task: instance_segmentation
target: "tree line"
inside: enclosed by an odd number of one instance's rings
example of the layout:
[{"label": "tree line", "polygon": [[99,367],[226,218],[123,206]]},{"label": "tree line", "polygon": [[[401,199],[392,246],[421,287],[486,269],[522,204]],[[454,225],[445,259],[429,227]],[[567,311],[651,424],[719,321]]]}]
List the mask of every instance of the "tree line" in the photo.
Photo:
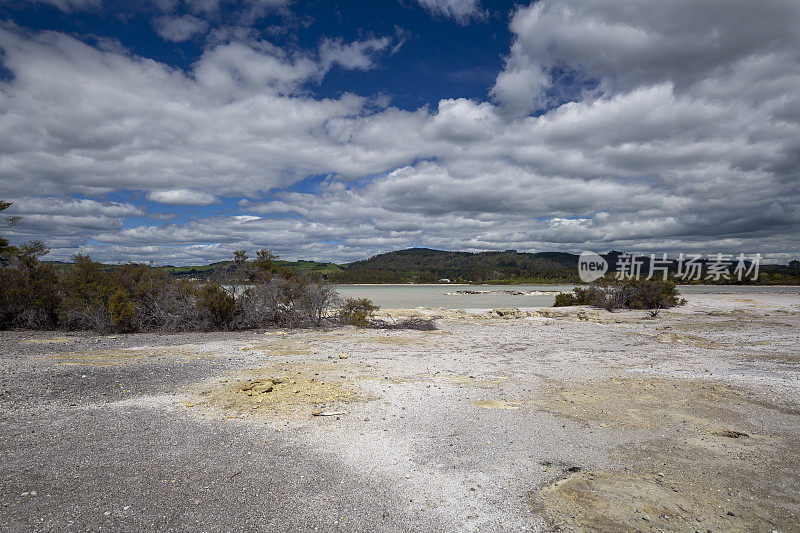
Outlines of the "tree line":
[{"label": "tree line", "polygon": [[[482,252],[477,253],[444,251],[421,248],[411,248],[382,254],[343,266],[343,270],[328,274],[327,278],[336,283],[436,283],[445,278],[452,282],[475,283],[518,284],[536,283],[561,284],[581,283],[578,273],[578,255],[560,252],[519,253],[514,250]],[[757,280],[746,278],[739,280],[734,276],[718,279],[708,279],[710,260],[706,258],[698,262],[702,273],[698,280],[682,279],[679,275],[679,264],[677,260],[668,261],[668,278],[679,284],[691,283],[781,285],[800,285],[800,261],[792,261],[787,265],[761,264]],[[610,251],[602,256],[612,268],[619,267],[619,258],[625,254],[618,251]],[[646,276],[650,265],[650,257],[641,255],[641,270]]]},{"label": "tree line", "polygon": [[548,253],[519,253],[513,250],[475,253],[465,252],[452,252],[418,248],[391,252],[348,264],[345,270],[329,274],[328,279],[337,283],[435,283],[444,278],[454,282],[487,283],[532,283],[536,282],[563,283],[579,282],[576,264],[571,263],[572,254]]},{"label": "tree line", "polygon": [[68,267],[56,269],[53,265],[40,260],[48,251],[43,243],[33,242],[17,247],[6,246],[2,254],[7,264],[0,268],[0,328],[91,330],[101,332],[229,330],[274,327],[319,326],[339,303],[339,296],[329,282],[274,269],[271,264],[269,250],[260,250],[255,261],[247,261],[245,251],[237,252],[236,266],[225,280],[209,280],[197,281],[177,279],[158,267],[133,262],[109,270],[86,255],[76,254]]},{"label": "tree line", "polygon": [[[176,278],[161,268],[145,264],[129,263],[111,269],[83,254],[76,254],[68,266],[60,268],[41,259],[50,252],[44,242],[34,241],[12,247],[6,238],[0,238],[0,328],[92,330],[107,332],[222,330],[267,327],[319,326],[326,318],[329,310],[339,305],[339,297],[330,283],[317,276],[299,276],[289,269],[275,267],[276,255],[265,249],[259,250],[251,261],[245,250],[235,251],[232,265],[216,278],[197,281]],[[2,225],[8,228],[21,222],[20,217],[6,217]],[[12,203],[0,200],[0,211],[6,210]]]}]

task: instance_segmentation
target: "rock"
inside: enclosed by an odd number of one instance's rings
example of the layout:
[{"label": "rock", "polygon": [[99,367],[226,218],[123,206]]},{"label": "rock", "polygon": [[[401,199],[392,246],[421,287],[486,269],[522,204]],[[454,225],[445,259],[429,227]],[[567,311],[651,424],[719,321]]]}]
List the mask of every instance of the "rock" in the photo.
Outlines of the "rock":
[{"label": "rock", "polygon": [[241,391],[250,396],[261,394],[269,393],[273,391],[274,385],[277,381],[269,380],[264,380],[262,381],[255,381],[241,387]]},{"label": "rock", "polygon": [[490,316],[499,318],[508,319],[515,319],[524,318],[530,315],[528,313],[517,308],[500,308],[498,309],[493,309],[490,314]]},{"label": "rock", "polygon": [[714,431],[713,434],[717,436],[727,437],[728,438],[732,438],[749,437],[749,435],[745,433],[734,430],[728,429],[720,429]]},{"label": "rock", "polygon": [[543,309],[539,309],[533,312],[531,315],[532,316],[544,318],[553,318],[566,317],[568,316],[568,312],[562,309],[544,308]]}]

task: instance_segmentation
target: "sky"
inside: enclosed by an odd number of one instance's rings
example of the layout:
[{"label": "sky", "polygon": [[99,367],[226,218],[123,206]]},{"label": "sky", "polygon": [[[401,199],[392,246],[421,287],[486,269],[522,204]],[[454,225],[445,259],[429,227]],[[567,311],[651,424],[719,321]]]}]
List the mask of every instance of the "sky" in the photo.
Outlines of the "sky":
[{"label": "sky", "polygon": [[143,261],[176,265],[199,264],[230,258],[234,250],[269,248],[284,258],[346,262],[409,246],[449,250],[596,251],[620,250],[639,253],[763,254],[769,261],[785,262],[800,257],[800,4],[797,0],[540,0],[532,3],[482,0],[140,0],[0,0],[0,197],[15,202],[4,214],[21,215],[24,222],[3,232],[14,244],[38,238],[50,245],[50,259],[67,260],[78,251],[104,262]]}]

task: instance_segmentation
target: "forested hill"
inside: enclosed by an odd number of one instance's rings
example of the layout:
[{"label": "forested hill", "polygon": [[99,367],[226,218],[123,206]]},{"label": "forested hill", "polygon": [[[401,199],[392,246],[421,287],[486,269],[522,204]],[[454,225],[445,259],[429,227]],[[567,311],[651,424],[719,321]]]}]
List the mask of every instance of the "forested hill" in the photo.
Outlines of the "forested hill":
[{"label": "forested hill", "polygon": [[[519,253],[513,250],[481,252],[442,251],[424,248],[413,248],[390,252],[347,264],[312,261],[287,261],[276,259],[273,263],[278,273],[291,272],[298,275],[319,277],[337,283],[437,283],[444,278],[451,282],[516,284],[531,283],[564,284],[579,283],[578,268],[578,255],[560,252]],[[788,265],[760,265],[758,281],[746,280],[747,284],[782,285],[800,285],[800,262],[794,260]],[[234,261],[224,261],[205,265],[177,267],[167,266],[163,269],[172,276],[196,279],[214,279],[223,280],[234,271]],[[602,255],[614,271],[620,252],[612,251]],[[707,278],[708,260],[704,258],[701,279],[693,283],[715,283]],[[648,257],[642,257],[642,273],[645,277],[649,269]],[[674,276],[679,266],[673,260],[669,266],[670,274]],[[69,268],[71,264],[54,262],[56,268]],[[722,284],[738,283],[733,279],[715,281]],[[121,265],[101,265],[102,269],[113,269]],[[678,283],[688,282],[677,278]]]},{"label": "forested hill", "polygon": [[474,253],[442,251],[423,248],[411,248],[382,254],[348,264],[344,270],[330,274],[329,279],[341,283],[434,283],[442,279],[465,282],[514,281],[539,281],[572,283],[577,281],[577,255],[556,252],[520,253],[513,250]]},{"label": "forested hill", "polygon": [[[482,283],[531,283],[570,284],[579,282],[578,269],[578,255],[560,252],[519,253],[514,250],[471,253],[444,251],[421,248],[411,248],[382,254],[342,266],[342,270],[327,273],[326,278],[338,283],[435,283],[445,278],[453,282]],[[792,285],[800,285],[800,262],[793,261],[788,265],[760,265],[758,281],[748,280],[744,283]],[[739,283],[734,279],[708,279],[710,259],[705,258],[700,261],[702,268],[702,278],[689,283],[711,283],[726,284]],[[613,270],[617,265],[617,259],[623,252],[611,251],[602,255]],[[649,269],[649,258],[641,256],[643,276],[647,276]],[[678,269],[678,261],[672,260],[667,268],[673,277]],[[679,279],[680,284],[688,281]]]}]

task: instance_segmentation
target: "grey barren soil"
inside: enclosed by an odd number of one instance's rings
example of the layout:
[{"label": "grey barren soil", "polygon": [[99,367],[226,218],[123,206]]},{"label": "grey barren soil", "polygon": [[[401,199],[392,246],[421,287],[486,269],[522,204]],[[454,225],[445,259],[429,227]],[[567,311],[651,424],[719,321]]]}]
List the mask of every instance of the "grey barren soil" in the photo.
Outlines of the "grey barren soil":
[{"label": "grey barren soil", "polygon": [[640,311],[610,313],[580,308],[496,313],[421,311],[392,313],[438,315],[438,331],[322,330],[96,336],[91,334],[2,332],[0,387],[0,528],[5,531],[249,531],[257,529],[340,531],[554,531],[797,531],[800,520],[800,359],[800,300],[796,294],[693,295],[688,305],[663,312],[653,320]]}]

